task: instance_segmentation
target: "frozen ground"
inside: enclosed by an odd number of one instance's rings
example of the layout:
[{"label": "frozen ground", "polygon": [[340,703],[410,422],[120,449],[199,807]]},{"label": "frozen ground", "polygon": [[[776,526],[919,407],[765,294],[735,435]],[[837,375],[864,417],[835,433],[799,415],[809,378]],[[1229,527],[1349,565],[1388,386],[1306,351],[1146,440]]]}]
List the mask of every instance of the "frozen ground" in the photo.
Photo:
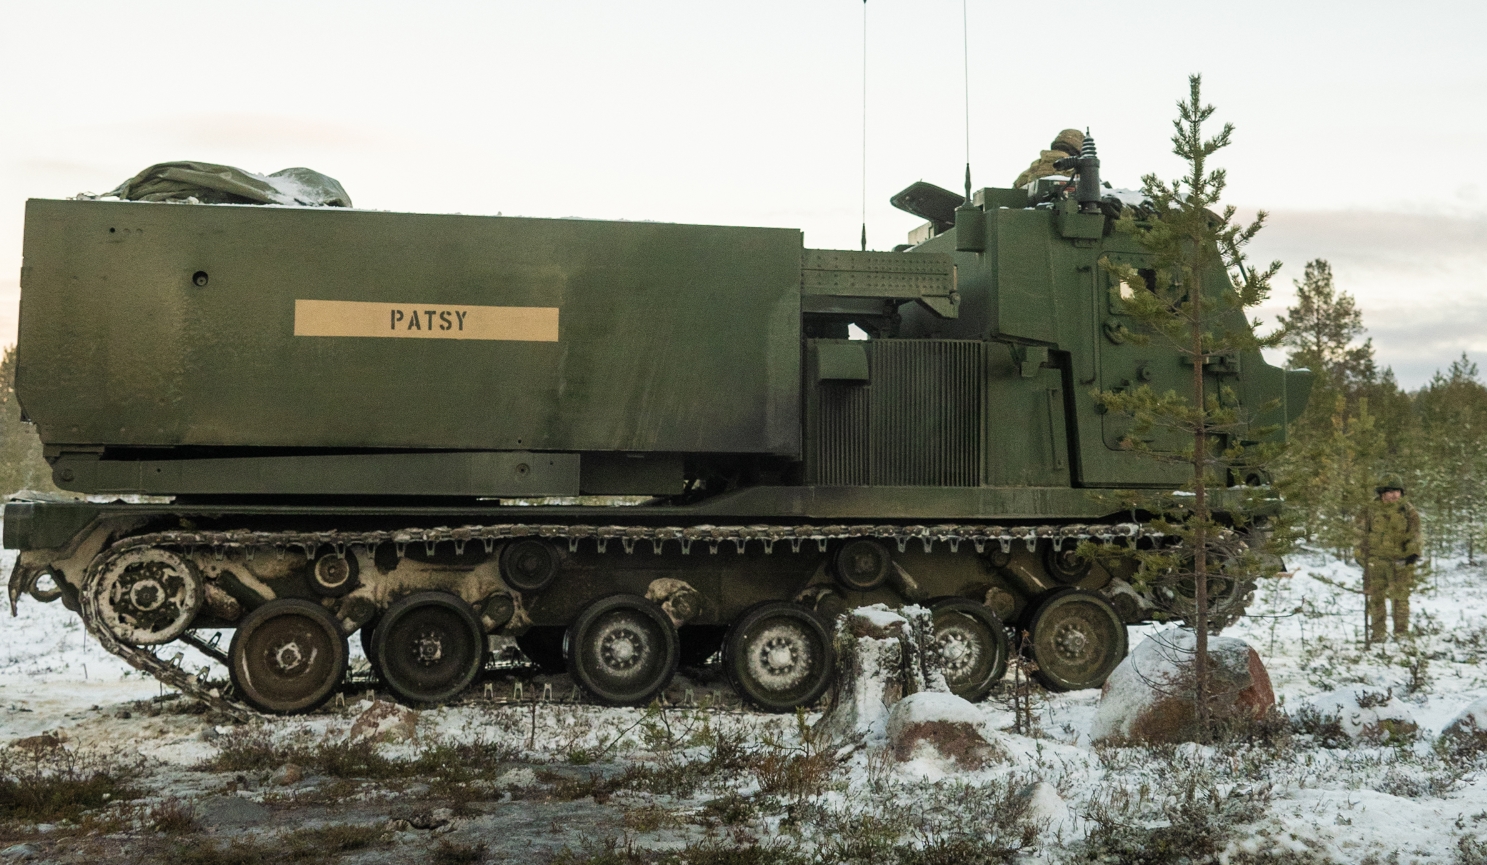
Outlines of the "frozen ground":
[{"label": "frozen ground", "polygon": [[[1416,603],[1417,638],[1363,653],[1356,568],[1315,554],[1292,559],[1293,576],[1262,585],[1248,619],[1226,633],[1247,639],[1264,658],[1283,708],[1292,716],[1314,696],[1358,682],[1389,691],[1421,727],[1417,739],[1378,746],[1346,745],[1286,729],[1259,740],[1212,747],[1095,747],[1088,734],[1099,694],[1035,695],[1033,735],[1012,734],[1014,714],[995,696],[979,708],[986,728],[1009,756],[973,770],[924,753],[899,764],[882,748],[845,749],[813,740],[804,719],[676,706],[659,712],[532,702],[504,706],[483,701],[384,719],[378,744],[364,744],[353,724],[371,704],[358,697],[311,717],[236,724],[195,712],[99,649],[61,606],[22,599],[19,616],[0,625],[0,744],[55,732],[63,747],[0,751],[0,793],[76,759],[126,779],[119,796],[69,820],[39,825],[33,820],[0,822],[0,860],[245,862],[273,858],[299,862],[660,861],[952,862],[969,860],[1061,863],[1078,861],[1369,862],[1487,862],[1487,762],[1435,749],[1435,735],[1471,702],[1487,695],[1487,568],[1440,561]],[[671,689],[707,702],[720,688],[704,675]],[[524,682],[528,698],[548,683],[560,699],[572,688],[560,678]],[[495,683],[496,696],[509,696],[513,680]],[[726,858],[738,849],[754,850],[753,858]],[[1133,643],[1156,629],[1133,630]]]}]

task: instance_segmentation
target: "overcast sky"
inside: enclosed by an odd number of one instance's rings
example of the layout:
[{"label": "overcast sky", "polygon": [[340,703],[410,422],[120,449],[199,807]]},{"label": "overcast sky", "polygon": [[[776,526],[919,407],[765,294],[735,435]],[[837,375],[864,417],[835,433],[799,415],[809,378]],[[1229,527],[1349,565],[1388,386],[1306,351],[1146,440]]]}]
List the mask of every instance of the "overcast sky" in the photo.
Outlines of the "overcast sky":
[{"label": "overcast sky", "polygon": [[[183,159],[223,162],[262,173],[303,164],[340,179],[358,207],[393,210],[617,218],[802,228],[812,248],[856,248],[862,215],[863,3],[858,0],[633,2],[197,3],[2,0],[0,24],[0,343],[14,341],[24,199],[106,191],[151,163]],[[1487,176],[1474,152],[1487,147],[1487,4],[1435,2],[1012,3],[969,0],[971,162],[976,186],[1008,185],[1060,128],[1088,126],[1099,143],[1104,179],[1133,188],[1143,173],[1177,174],[1168,125],[1191,72],[1203,73],[1206,95],[1237,128],[1235,143],[1218,161],[1229,169],[1231,203],[1274,214],[1253,255],[1286,263],[1268,318],[1282,310],[1307,259],[1328,258],[1342,288],[1357,296],[1381,360],[1413,387],[1463,351],[1487,362]],[[867,223],[870,248],[891,249],[919,220],[888,207],[888,196],[917,179],[959,189],[965,155],[961,0],[868,0],[867,11]]]}]

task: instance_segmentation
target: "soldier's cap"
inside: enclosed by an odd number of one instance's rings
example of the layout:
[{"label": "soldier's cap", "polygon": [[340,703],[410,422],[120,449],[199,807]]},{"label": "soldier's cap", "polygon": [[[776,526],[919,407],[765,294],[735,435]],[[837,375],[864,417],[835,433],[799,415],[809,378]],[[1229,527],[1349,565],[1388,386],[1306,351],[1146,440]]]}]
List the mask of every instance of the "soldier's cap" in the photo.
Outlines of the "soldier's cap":
[{"label": "soldier's cap", "polygon": [[1405,492],[1405,488],[1399,478],[1394,476],[1388,476],[1383,479],[1379,485],[1375,487],[1375,494],[1380,495],[1386,492],[1391,491]]},{"label": "soldier's cap", "polygon": [[1050,145],[1050,149],[1060,151],[1073,156],[1079,156],[1085,136],[1083,132],[1077,129],[1068,128],[1060,132]]}]

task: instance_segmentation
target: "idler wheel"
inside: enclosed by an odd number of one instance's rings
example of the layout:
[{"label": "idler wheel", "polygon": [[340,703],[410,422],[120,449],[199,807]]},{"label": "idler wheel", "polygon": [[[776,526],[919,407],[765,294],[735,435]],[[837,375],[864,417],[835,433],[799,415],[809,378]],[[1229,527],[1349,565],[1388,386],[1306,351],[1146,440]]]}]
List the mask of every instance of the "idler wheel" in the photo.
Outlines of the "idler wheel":
[{"label": "idler wheel", "polygon": [[1057,550],[1051,541],[1044,546],[1044,563],[1048,573],[1056,583],[1068,586],[1075,586],[1088,575],[1092,567],[1092,562],[1079,556],[1077,552],[1078,543],[1066,538]]},{"label": "idler wheel", "polygon": [[1056,591],[1037,604],[1027,618],[1025,627],[1031,635],[1028,653],[1037,666],[1037,677],[1050,691],[1070,691],[1100,686],[1125,656],[1128,644],[1125,625],[1112,605],[1102,597],[1090,592],[1071,588]]},{"label": "idler wheel", "polygon": [[851,590],[866,592],[880,587],[886,582],[893,568],[891,555],[887,547],[879,541],[861,538],[846,541],[837,549],[833,561],[833,569],[836,577],[843,586]]},{"label": "idler wheel", "polygon": [[276,599],[263,604],[247,614],[236,628],[230,645],[229,660],[231,679],[236,689],[251,706],[266,712],[289,714],[312,710],[327,700],[345,675],[348,653],[346,640],[333,616],[319,604],[299,599]]},{"label": "idler wheel", "polygon": [[371,643],[375,667],[387,688],[399,697],[412,703],[429,704],[444,702],[460,694],[472,684],[482,669],[485,657],[485,636],[475,612],[467,602],[451,593],[428,591],[407,596],[392,604],[381,617],[373,632]]},{"label": "idler wheel", "polygon": [[500,573],[507,585],[521,592],[538,592],[546,588],[557,575],[561,559],[558,552],[552,544],[543,540],[529,538],[512,542],[502,550],[500,558]]},{"label": "idler wheel", "polygon": [[657,604],[637,595],[619,594],[599,599],[588,605],[570,625],[565,636],[564,651],[569,674],[598,700],[611,705],[642,705],[648,703],[664,690],[675,672],[679,658],[679,636],[669,618]]},{"label": "idler wheel", "polygon": [[314,560],[311,575],[311,586],[315,593],[323,597],[341,597],[349,593],[357,587],[359,574],[358,560],[351,550],[345,549],[339,554],[332,547],[322,547]]},{"label": "idler wheel", "polygon": [[932,609],[935,644],[940,656],[941,669],[953,693],[971,702],[981,701],[1005,674],[1008,661],[1008,638],[1004,626],[992,611],[982,604],[964,598],[951,598],[936,603]]},{"label": "idler wheel", "polygon": [[834,651],[826,629],[812,612],[798,605],[785,602],[766,602],[745,612],[730,629],[724,648],[724,669],[734,689],[743,699],[765,711],[786,712],[815,703],[830,685],[834,670]]},{"label": "idler wheel", "polygon": [[202,607],[205,593],[200,575],[194,564],[176,552],[161,548],[140,547],[127,550],[109,561],[92,586],[93,598],[104,626],[123,643],[135,645],[163,644],[175,639],[187,629]]}]

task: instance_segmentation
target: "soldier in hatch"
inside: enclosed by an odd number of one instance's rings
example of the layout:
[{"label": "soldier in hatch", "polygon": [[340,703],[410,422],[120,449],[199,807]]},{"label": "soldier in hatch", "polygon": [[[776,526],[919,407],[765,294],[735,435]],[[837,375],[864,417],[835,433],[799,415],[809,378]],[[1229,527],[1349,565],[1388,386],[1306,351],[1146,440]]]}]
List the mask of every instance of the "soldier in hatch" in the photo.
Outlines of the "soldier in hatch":
[{"label": "soldier in hatch", "polygon": [[1072,128],[1061,131],[1050,145],[1050,149],[1041,151],[1039,158],[1032,163],[1029,168],[1020,174],[1014,184],[1014,188],[1020,188],[1033,181],[1043,177],[1054,175],[1065,175],[1065,172],[1055,168],[1054,163],[1058,160],[1069,156],[1078,157],[1085,137],[1083,132]]},{"label": "soldier in hatch", "polygon": [[1415,579],[1415,565],[1421,554],[1421,532],[1419,515],[1411,504],[1403,500],[1404,488],[1397,478],[1389,478],[1376,488],[1377,498],[1357,518],[1359,544],[1355,550],[1355,558],[1364,568],[1364,591],[1372,639],[1383,641],[1386,631],[1386,601],[1392,606],[1393,632],[1396,638],[1407,636],[1409,625],[1409,598]]}]

